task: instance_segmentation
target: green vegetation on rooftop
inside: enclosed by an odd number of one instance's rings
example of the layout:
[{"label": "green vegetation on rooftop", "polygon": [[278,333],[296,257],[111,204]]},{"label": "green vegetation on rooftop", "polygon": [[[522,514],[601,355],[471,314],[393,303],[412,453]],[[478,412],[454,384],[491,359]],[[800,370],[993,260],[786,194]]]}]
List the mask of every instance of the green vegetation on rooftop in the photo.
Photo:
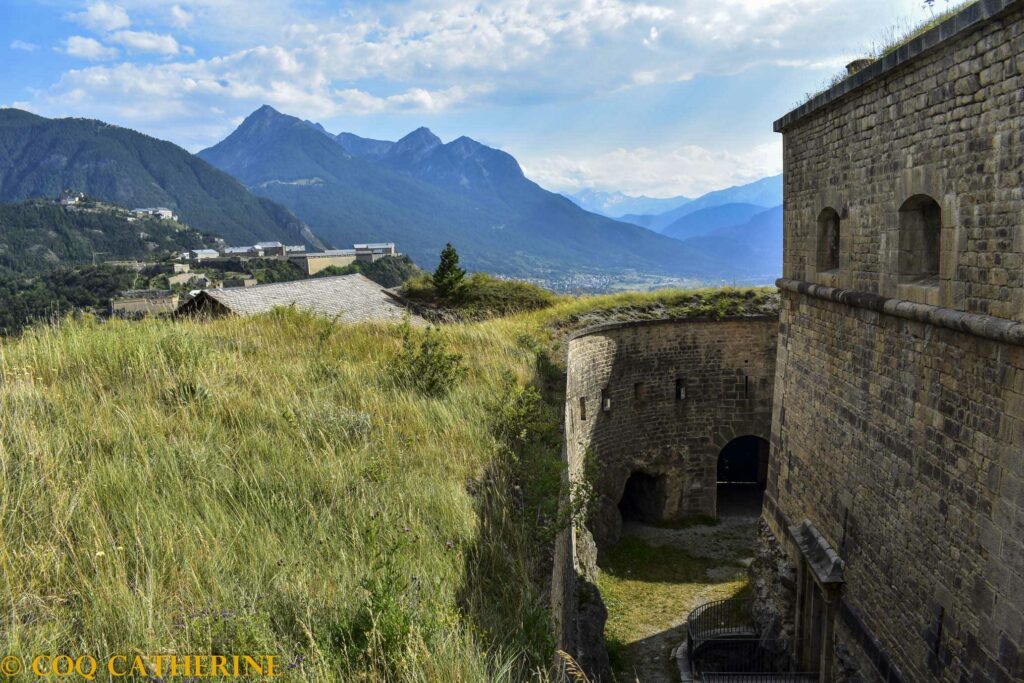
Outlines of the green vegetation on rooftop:
[{"label": "green vegetation on rooftop", "polygon": [[[934,28],[978,0],[963,0],[952,3],[946,0],[941,11],[934,11],[938,3],[933,0],[925,3],[933,10],[933,15],[926,20],[914,25],[904,22],[890,26],[881,34],[877,43],[873,42],[864,52],[863,58],[874,62],[894,52],[904,45]],[[802,101],[795,105],[799,107],[846,80],[848,75],[845,69],[823,83],[816,91],[807,93]]]}]

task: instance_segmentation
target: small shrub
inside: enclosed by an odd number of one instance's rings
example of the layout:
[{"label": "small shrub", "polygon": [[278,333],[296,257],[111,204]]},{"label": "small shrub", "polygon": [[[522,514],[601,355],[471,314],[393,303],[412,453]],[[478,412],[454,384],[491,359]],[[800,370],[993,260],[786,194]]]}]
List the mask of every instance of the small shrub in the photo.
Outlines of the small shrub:
[{"label": "small shrub", "polygon": [[395,376],[399,385],[416,390],[421,395],[432,398],[441,398],[446,396],[465,378],[466,370],[461,355],[449,353],[439,331],[435,328],[428,328],[421,334],[415,332],[407,321],[403,326],[402,333],[403,349],[396,363]]},{"label": "small shrub", "polygon": [[498,441],[514,452],[523,447],[541,428],[540,424],[543,420],[542,399],[537,389],[531,386],[520,386],[510,374],[503,376],[503,389],[498,399],[489,406],[492,433]]},{"label": "small shrub", "polygon": [[373,542],[374,555],[369,570],[359,581],[362,596],[357,610],[339,625],[335,637],[347,652],[351,663],[365,670],[379,671],[384,674],[384,680],[395,680],[410,642],[416,620],[413,610],[412,586],[399,567],[398,558],[406,543],[401,537],[387,542],[380,530],[373,525],[365,533]]},{"label": "small shrub", "polygon": [[410,299],[423,302],[432,302],[437,300],[438,295],[431,276],[425,274],[415,277],[406,282],[403,287],[402,292],[404,296]]},{"label": "small shrub", "polygon": [[503,376],[501,389],[495,400],[487,405],[491,432],[506,454],[507,472],[515,482],[522,513],[532,521],[533,534],[538,543],[550,542],[561,528],[559,505],[562,483],[562,463],[559,455],[561,447],[560,421],[555,407],[548,403],[537,387],[519,385],[513,375],[507,373]]}]

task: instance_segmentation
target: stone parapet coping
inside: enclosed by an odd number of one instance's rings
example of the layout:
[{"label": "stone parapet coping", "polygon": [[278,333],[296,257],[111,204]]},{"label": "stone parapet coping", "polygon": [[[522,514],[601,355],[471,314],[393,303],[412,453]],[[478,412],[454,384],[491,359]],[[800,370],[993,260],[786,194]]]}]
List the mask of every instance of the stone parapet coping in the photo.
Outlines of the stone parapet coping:
[{"label": "stone parapet coping", "polygon": [[965,312],[937,306],[884,297],[869,293],[835,288],[804,281],[781,278],[775,284],[782,290],[936,326],[1000,342],[1024,346],[1024,323],[988,315]]},{"label": "stone parapet coping", "polygon": [[620,321],[593,325],[582,329],[568,336],[566,341],[570,342],[579,338],[620,329],[667,324],[698,323],[754,322],[775,321],[779,319],[778,314],[755,314],[753,315],[738,315],[719,317],[702,316],[696,317],[657,318],[628,321]]},{"label": "stone parapet coping", "polygon": [[966,7],[936,27],[924,33],[845,79],[828,90],[818,95],[774,122],[774,132],[784,132],[788,127],[866,84],[891,72],[905,64],[960,36],[1013,7],[1024,5],[1023,0],[982,0]]}]

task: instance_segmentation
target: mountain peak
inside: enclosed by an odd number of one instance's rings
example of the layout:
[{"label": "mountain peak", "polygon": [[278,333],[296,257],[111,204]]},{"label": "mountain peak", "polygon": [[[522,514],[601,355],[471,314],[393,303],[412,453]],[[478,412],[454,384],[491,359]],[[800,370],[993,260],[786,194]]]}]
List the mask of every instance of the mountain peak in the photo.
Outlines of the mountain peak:
[{"label": "mountain peak", "polygon": [[448,144],[454,148],[479,149],[487,147],[479,142],[467,136],[461,136]]},{"label": "mountain peak", "polygon": [[426,126],[420,126],[408,135],[420,135],[432,137],[436,137],[434,133]]},{"label": "mountain peak", "polygon": [[425,127],[420,127],[405,136],[391,146],[386,155],[387,159],[394,162],[412,163],[427,156],[434,150],[442,146],[442,141],[431,131]]},{"label": "mountain peak", "polygon": [[427,127],[420,127],[400,139],[396,144],[405,148],[428,149],[442,145],[441,139],[437,136]]},{"label": "mountain peak", "polygon": [[257,118],[263,118],[277,116],[283,116],[282,114],[270,105],[264,104],[254,111],[246,118],[249,119],[256,117]]}]

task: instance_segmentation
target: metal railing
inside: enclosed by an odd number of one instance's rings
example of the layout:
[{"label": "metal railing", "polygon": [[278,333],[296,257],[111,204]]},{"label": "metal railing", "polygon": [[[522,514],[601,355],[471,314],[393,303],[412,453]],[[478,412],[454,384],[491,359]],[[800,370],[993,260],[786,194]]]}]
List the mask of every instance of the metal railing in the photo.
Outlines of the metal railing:
[{"label": "metal railing", "polygon": [[728,639],[732,638],[749,639],[757,632],[752,612],[753,601],[748,599],[729,599],[705,603],[695,608],[687,618],[688,650],[693,656],[706,641]]},{"label": "metal railing", "polygon": [[805,682],[818,680],[818,673],[794,671],[792,659],[789,654],[786,641],[761,639],[753,615],[753,599],[731,599],[707,603],[694,609],[687,620],[687,644],[692,675],[707,683],[780,683],[784,681]]}]

